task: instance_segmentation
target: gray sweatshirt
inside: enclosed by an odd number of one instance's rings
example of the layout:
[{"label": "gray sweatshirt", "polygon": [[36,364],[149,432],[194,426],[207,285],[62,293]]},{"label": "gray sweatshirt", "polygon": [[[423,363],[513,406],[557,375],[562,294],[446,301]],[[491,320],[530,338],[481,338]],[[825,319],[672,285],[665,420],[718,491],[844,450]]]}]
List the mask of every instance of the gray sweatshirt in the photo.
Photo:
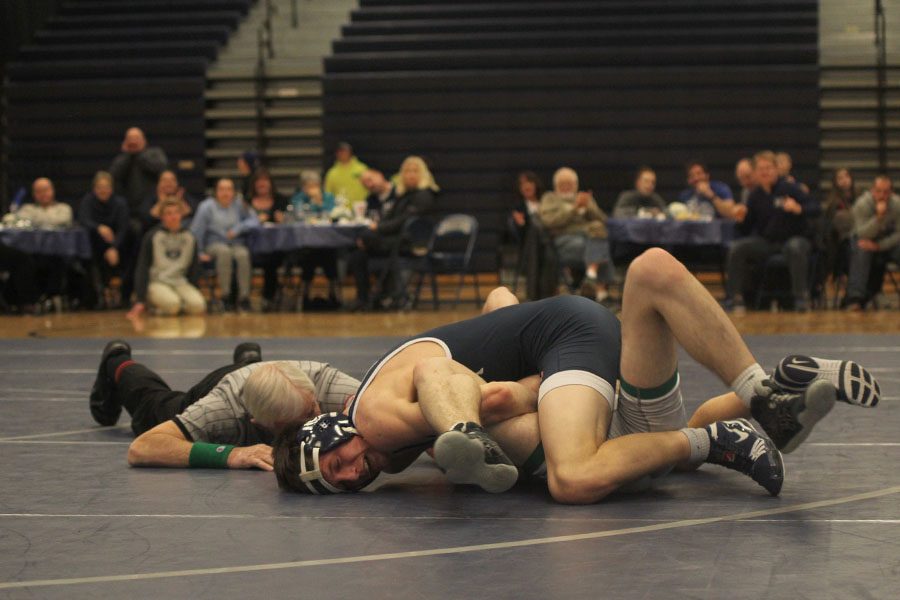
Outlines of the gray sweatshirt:
[{"label": "gray sweatshirt", "polygon": [[900,243],[900,196],[892,194],[888,201],[888,210],[881,220],[876,215],[876,202],[868,190],[859,197],[853,206],[853,211],[856,237],[877,241],[881,251],[891,250]]}]

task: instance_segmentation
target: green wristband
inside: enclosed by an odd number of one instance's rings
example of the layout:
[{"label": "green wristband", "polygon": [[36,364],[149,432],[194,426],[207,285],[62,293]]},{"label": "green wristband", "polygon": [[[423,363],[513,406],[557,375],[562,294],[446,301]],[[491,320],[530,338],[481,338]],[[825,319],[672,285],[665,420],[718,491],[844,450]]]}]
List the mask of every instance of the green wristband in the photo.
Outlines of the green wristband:
[{"label": "green wristband", "polygon": [[200,442],[196,442],[192,444],[189,456],[189,466],[192,468],[217,468],[222,469],[227,468],[227,461],[228,457],[235,446],[224,444],[216,444]]}]

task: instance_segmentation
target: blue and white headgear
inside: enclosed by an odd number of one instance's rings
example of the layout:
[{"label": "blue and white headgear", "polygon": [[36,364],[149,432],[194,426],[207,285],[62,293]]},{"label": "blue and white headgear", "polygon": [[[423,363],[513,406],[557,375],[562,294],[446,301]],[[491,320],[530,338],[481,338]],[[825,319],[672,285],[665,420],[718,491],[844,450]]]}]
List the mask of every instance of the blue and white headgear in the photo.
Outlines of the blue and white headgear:
[{"label": "blue and white headgear", "polygon": [[297,434],[296,440],[299,444],[298,450],[300,470],[299,477],[309,491],[314,494],[331,494],[345,492],[326,481],[321,472],[319,460],[320,453],[327,452],[349,441],[359,434],[347,416],[336,412],[322,413],[304,424]]}]

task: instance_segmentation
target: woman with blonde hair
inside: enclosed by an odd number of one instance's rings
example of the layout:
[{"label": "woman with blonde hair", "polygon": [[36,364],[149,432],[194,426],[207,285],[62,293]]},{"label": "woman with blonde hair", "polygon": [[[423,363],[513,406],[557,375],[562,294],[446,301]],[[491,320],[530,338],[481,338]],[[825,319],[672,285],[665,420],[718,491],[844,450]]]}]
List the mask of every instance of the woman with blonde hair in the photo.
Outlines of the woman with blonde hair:
[{"label": "woman with blonde hair", "polygon": [[389,293],[385,290],[380,290],[382,298],[370,300],[369,294],[370,288],[368,258],[374,256],[390,256],[396,251],[403,253],[408,242],[403,235],[404,224],[411,218],[428,214],[435,202],[436,195],[440,190],[428,166],[422,158],[417,156],[409,156],[402,163],[396,188],[397,199],[377,223],[372,223],[369,229],[362,231],[356,240],[357,248],[348,258],[348,269],[353,273],[357,291],[357,299],[353,306],[353,310],[362,310],[379,305],[384,296],[391,296],[389,309],[399,309],[405,305],[405,290],[396,276],[387,278],[393,281],[393,288]]}]

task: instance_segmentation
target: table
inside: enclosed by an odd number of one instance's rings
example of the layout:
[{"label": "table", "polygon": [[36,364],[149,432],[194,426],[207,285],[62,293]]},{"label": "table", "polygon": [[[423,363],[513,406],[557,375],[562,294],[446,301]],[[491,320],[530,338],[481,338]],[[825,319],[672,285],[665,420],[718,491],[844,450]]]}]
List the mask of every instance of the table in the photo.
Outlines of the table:
[{"label": "table", "polygon": [[331,248],[335,249],[355,246],[355,239],[359,232],[367,227],[365,224],[356,223],[324,225],[301,223],[257,227],[249,231],[247,237],[247,244],[251,254],[263,254],[288,251],[304,248]]},{"label": "table", "polygon": [[6,228],[0,229],[0,241],[5,245],[29,254],[34,254],[56,256],[67,258],[89,259],[92,255],[89,235],[87,231],[79,226],[71,229],[52,230],[48,229],[26,229]]},{"label": "table", "polygon": [[718,219],[710,221],[682,221],[669,219],[660,221],[652,219],[624,218],[612,218],[607,220],[607,227],[610,241],[655,246],[705,246],[714,245],[727,246],[734,238],[734,221]]}]

